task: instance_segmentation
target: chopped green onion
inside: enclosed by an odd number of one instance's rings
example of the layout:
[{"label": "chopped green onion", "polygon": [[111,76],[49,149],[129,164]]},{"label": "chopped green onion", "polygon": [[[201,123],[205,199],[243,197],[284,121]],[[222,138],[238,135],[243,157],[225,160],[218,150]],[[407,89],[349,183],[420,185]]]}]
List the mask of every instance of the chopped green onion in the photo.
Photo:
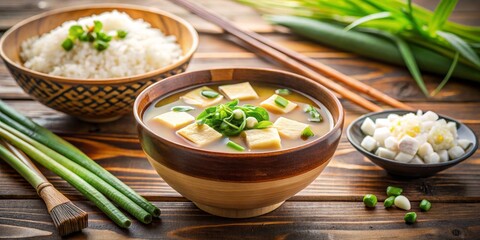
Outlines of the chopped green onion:
[{"label": "chopped green onion", "polygon": [[288,89],[279,89],[275,90],[275,93],[279,95],[290,95],[291,93],[292,92]]},{"label": "chopped green onion", "polygon": [[103,32],[99,32],[98,34],[97,32],[97,39],[100,40],[107,42],[111,41],[112,37],[113,36],[110,36]]},{"label": "chopped green onion", "polygon": [[309,114],[311,116],[308,119],[308,121],[313,122],[319,122],[323,121],[323,119],[318,110],[314,107],[308,104],[306,104],[304,108],[304,112]]},{"label": "chopped green onion", "polygon": [[419,206],[421,210],[427,212],[425,211],[429,211],[432,205],[428,200],[424,199],[420,202]]},{"label": "chopped green onion", "polygon": [[74,25],[69,28],[69,37],[73,39],[79,38],[85,31],[83,29],[80,25]]},{"label": "chopped green onion", "polygon": [[386,200],[385,198],[384,205],[385,208],[389,208],[389,207],[393,206],[395,198],[395,196],[392,196],[388,197]]},{"label": "chopped green onion", "polygon": [[376,206],[377,202],[377,197],[375,195],[371,194],[366,194],[363,198],[363,202],[365,205],[366,206],[372,208]]},{"label": "chopped green onion", "polygon": [[186,112],[196,109],[190,106],[175,106],[171,108],[171,111],[178,112]]},{"label": "chopped green onion", "polygon": [[67,38],[62,42],[61,46],[65,49],[63,50],[69,51],[73,48],[73,44],[74,44],[72,40],[73,39]]},{"label": "chopped green onion", "polygon": [[402,194],[403,190],[404,189],[392,186],[388,186],[386,192],[388,197],[389,196],[398,196]]},{"label": "chopped green onion", "polygon": [[117,37],[121,39],[124,39],[127,35],[128,33],[126,31],[122,30],[117,30]]},{"label": "chopped green onion", "polygon": [[411,224],[415,222],[416,222],[417,216],[418,215],[414,212],[409,212],[405,214],[404,218],[405,222]]},{"label": "chopped green onion", "polygon": [[[256,122],[267,121],[258,126],[265,128],[272,124],[269,120],[269,113],[263,108],[247,104],[240,106],[237,104],[239,103],[238,99],[235,99],[230,102],[209,107],[205,109],[196,117],[197,125],[206,124],[226,136],[235,136],[241,133],[245,128],[255,128],[256,124],[252,119],[253,117]],[[247,119],[251,119],[248,122]]]},{"label": "chopped green onion", "polygon": [[313,137],[315,135],[311,129],[310,126],[307,126],[302,132],[301,138],[305,140],[309,138],[309,137]]},{"label": "chopped green onion", "polygon": [[97,51],[102,51],[108,48],[109,44],[110,43],[100,40],[96,39],[98,40],[95,40],[93,44],[95,49],[99,50]]},{"label": "chopped green onion", "polygon": [[215,98],[220,95],[218,94],[220,93],[214,92],[216,91],[207,90],[203,90],[202,92],[201,90],[201,95],[207,98]]},{"label": "chopped green onion", "polygon": [[103,26],[103,25],[100,21],[96,20],[94,22],[93,32],[98,33],[102,30]]},{"label": "chopped green onion", "polygon": [[285,108],[289,103],[290,102],[286,99],[280,96],[277,96],[275,100],[275,103],[283,108]]},{"label": "chopped green onion", "polygon": [[238,151],[244,151],[245,149],[244,147],[232,141],[228,141],[226,145],[231,148]]},{"label": "chopped green onion", "polygon": [[254,124],[256,125],[252,128],[257,129],[264,129],[269,127],[273,125],[273,123],[269,121],[260,121],[262,122],[258,122],[257,124]]}]

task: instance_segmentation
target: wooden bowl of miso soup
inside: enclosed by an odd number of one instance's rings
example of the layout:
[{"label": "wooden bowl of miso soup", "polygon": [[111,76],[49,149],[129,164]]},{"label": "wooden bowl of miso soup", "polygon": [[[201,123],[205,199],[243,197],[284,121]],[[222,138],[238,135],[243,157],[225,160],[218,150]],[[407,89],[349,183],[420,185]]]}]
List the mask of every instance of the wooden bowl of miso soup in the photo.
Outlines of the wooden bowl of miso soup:
[{"label": "wooden bowl of miso soup", "polygon": [[234,68],[205,70],[176,75],[154,84],[146,89],[137,97],[134,108],[140,142],[149,161],[158,173],[170,186],[192,202],[199,208],[213,215],[232,218],[245,218],[258,216],[275,210],[285,201],[306,187],[316,179],[332,158],[340,140],[344,121],[344,110],[338,99],[322,85],[304,77],[287,72],[267,69]]}]

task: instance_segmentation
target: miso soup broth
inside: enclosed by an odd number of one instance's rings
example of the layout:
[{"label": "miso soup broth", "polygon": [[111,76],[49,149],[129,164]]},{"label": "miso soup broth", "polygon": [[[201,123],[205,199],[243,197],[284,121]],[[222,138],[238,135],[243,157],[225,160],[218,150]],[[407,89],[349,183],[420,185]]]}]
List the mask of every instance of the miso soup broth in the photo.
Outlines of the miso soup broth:
[{"label": "miso soup broth", "polygon": [[[261,84],[250,82],[230,83],[199,85],[176,92],[162,99],[157,100],[147,108],[143,116],[143,121],[151,131],[164,138],[176,143],[210,151],[242,153],[272,151],[293,148],[310,142],[321,137],[333,128],[333,118],[324,105],[316,100],[292,89],[286,89],[279,85]],[[268,121],[261,118],[268,112]],[[204,118],[199,120],[198,116],[203,112]],[[249,109],[253,109],[256,113],[252,113]],[[241,108],[248,103],[247,108]],[[235,96],[244,100],[238,100]],[[236,107],[228,108],[236,104]]]}]

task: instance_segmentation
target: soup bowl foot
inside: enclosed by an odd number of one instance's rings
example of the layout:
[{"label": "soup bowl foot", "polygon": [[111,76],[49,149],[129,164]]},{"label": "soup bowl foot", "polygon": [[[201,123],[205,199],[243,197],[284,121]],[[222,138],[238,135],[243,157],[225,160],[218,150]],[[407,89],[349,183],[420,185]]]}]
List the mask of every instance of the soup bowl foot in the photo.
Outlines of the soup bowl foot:
[{"label": "soup bowl foot", "polygon": [[254,217],[269,213],[270,212],[276,209],[282,205],[285,201],[281,201],[283,202],[276,203],[268,206],[258,208],[248,209],[232,209],[215,207],[199,203],[193,202],[198,208],[204,211],[213,215],[229,218],[247,218]]}]

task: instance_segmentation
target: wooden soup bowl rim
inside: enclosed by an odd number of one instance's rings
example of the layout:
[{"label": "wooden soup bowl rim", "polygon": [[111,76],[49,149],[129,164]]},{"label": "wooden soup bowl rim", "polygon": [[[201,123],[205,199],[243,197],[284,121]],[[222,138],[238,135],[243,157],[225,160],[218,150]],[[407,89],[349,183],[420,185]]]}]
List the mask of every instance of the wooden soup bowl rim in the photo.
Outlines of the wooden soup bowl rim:
[{"label": "wooden soup bowl rim", "polygon": [[[345,113],[341,103],[335,95],[328,89],[322,85],[310,79],[300,75],[285,71],[265,68],[249,68],[245,67],[237,68],[230,68],[222,68],[204,69],[190,72],[186,72],[172,76],[153,84],[141,92],[137,97],[134,104],[133,111],[134,116],[137,123],[137,127],[140,126],[152,136],[162,141],[166,141],[174,146],[184,150],[200,152],[204,154],[208,154],[214,157],[233,157],[237,156],[248,157],[270,156],[286,154],[310,147],[329,138],[343,127]],[[322,89],[333,101],[338,109],[338,120],[332,119],[335,121],[334,125],[327,133],[311,142],[295,147],[284,149],[274,150],[259,152],[240,152],[236,153],[207,150],[185,144],[180,144],[158,135],[149,128],[146,125],[143,120],[143,115],[146,109],[156,100],[172,93],[169,93],[161,96],[154,99],[145,105],[143,109],[139,109],[141,100],[146,97],[148,97],[148,93],[152,91],[159,85],[164,84],[168,81],[174,81],[185,76],[202,72],[221,71],[233,71],[239,70],[271,72],[269,73],[287,75],[293,78],[298,78],[316,85]],[[308,96],[318,101],[323,102],[310,95]],[[184,88],[175,90],[178,91],[184,89]],[[330,109],[327,110],[332,114]],[[283,85],[280,82],[279,85]]]},{"label": "wooden soup bowl rim", "polygon": [[[4,33],[0,40],[0,57],[9,64],[18,69],[39,78],[45,78],[55,82],[69,84],[82,84],[87,83],[91,85],[104,84],[115,84],[133,82],[148,78],[152,78],[158,75],[177,68],[188,61],[193,55],[198,48],[199,40],[198,34],[193,26],[188,22],[182,18],[174,14],[152,7],[141,6],[130,4],[109,4],[102,3],[98,4],[83,4],[78,6],[58,8],[42,13],[33,16],[21,21],[13,26]],[[59,76],[56,76],[32,70],[10,59],[4,52],[4,44],[7,38],[20,28],[27,24],[62,13],[79,11],[84,10],[101,10],[106,9],[102,12],[117,10],[122,13],[122,9],[126,9],[142,11],[165,16],[173,20],[186,27],[192,38],[192,45],[187,53],[183,53],[180,59],[169,65],[149,72],[125,77],[89,79],[83,78],[71,78]],[[77,19],[68,19],[72,21]],[[146,19],[145,22],[149,23]]]}]

